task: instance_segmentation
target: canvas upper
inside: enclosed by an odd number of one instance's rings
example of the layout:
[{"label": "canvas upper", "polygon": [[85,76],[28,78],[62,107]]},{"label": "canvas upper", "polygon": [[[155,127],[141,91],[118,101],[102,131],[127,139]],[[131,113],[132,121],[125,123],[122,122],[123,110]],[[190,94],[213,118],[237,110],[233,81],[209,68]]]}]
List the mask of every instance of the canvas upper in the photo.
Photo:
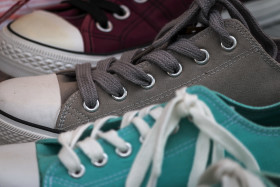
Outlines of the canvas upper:
[{"label": "canvas upper", "polygon": [[[203,2],[210,8],[204,10],[196,0],[193,7],[177,19],[171,22],[159,33],[158,37],[150,47],[143,51],[139,50],[125,54],[120,60],[110,58],[99,62],[96,68],[91,69],[89,64],[78,65],[75,70],[63,72],[48,77],[29,77],[35,83],[28,86],[26,91],[19,85],[25,85],[25,79],[19,78],[0,84],[0,110],[1,114],[0,119],[8,126],[16,122],[21,128],[30,127],[56,133],[76,128],[80,125],[108,115],[121,115],[128,111],[138,109],[151,104],[164,102],[173,97],[175,90],[183,86],[188,86],[196,84],[203,85],[228,96],[240,102],[255,106],[262,106],[271,104],[279,101],[280,81],[280,66],[278,61],[279,57],[277,44],[278,40],[273,41],[264,35],[249,13],[238,0],[227,1],[239,11],[234,13],[240,15],[234,19],[221,20],[219,13],[215,12],[215,7],[207,1]],[[207,10],[211,12],[203,27],[190,27],[189,22],[202,22],[203,17],[197,15]],[[47,78],[50,85],[59,85],[51,87],[49,91],[37,92],[38,85],[43,85]],[[38,116],[45,116],[45,111],[45,105],[52,115],[38,123]],[[42,98],[48,98],[50,93],[59,93],[54,95],[55,101],[49,108],[49,100]],[[23,119],[19,113],[17,107],[26,112]],[[36,100],[28,103],[28,96],[31,100],[34,93]],[[223,47],[226,41],[230,43],[227,50]],[[7,99],[6,95],[13,95],[13,99]],[[9,135],[14,133],[8,130],[3,130]],[[20,141],[25,141],[23,133],[19,133],[22,137]],[[29,105],[21,104],[24,99]],[[24,92],[33,94],[17,94]],[[35,110],[35,113],[28,111]]]},{"label": "canvas upper", "polygon": [[[162,1],[154,0],[132,0],[128,1],[118,0],[105,1],[106,0],[89,2],[83,1],[74,0],[70,1],[64,1],[60,4],[45,8],[45,10],[39,10],[21,17],[12,23],[8,28],[14,33],[26,39],[43,45],[69,51],[96,55],[100,54],[107,55],[150,44],[158,32],[166,23],[180,15],[190,4],[191,0],[166,0]],[[109,31],[106,31],[107,23],[113,28]],[[111,10],[112,4],[116,7]],[[81,4],[79,7],[75,4]]]},{"label": "canvas upper", "polygon": [[[29,159],[28,162],[15,163],[16,158],[28,154],[18,150],[12,145],[1,146],[0,151],[6,153],[13,153],[11,157],[0,155],[0,163],[7,168],[4,173],[0,173],[1,184],[19,184],[32,173],[41,179],[25,181],[29,185],[36,187],[39,180],[41,186],[113,186],[146,186],[148,183],[153,186],[195,186],[208,165],[213,164],[226,157],[237,161],[250,171],[256,173],[262,172],[273,173],[275,177],[280,172],[278,164],[280,153],[278,147],[280,140],[280,128],[278,122],[280,104],[276,103],[270,106],[258,107],[244,105],[201,86],[195,86],[188,89],[184,88],[178,91],[175,97],[166,104],[148,107],[136,112],[129,112],[121,118],[114,116],[104,118],[80,127],[76,130],[61,134],[58,139],[51,139],[41,140],[28,145],[29,154],[34,153],[32,147],[36,146],[36,159]],[[21,179],[16,181],[12,178],[6,178],[2,176],[13,176],[14,173],[18,174],[17,170],[29,164],[32,166],[37,165],[39,172],[39,176],[35,167],[20,173]]]}]

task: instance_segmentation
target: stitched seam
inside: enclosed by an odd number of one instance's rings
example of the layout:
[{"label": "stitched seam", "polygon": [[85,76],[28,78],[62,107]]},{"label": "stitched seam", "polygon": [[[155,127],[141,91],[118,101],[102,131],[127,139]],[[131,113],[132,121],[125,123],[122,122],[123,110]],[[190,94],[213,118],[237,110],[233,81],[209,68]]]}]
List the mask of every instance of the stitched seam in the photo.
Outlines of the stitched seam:
[{"label": "stitched seam", "polygon": [[[81,185],[71,181],[57,177],[55,177],[52,173],[54,174],[57,170],[58,169],[58,165],[59,161],[57,161],[51,166],[46,175],[46,179],[50,178],[49,179],[44,181],[48,181],[52,180],[54,184],[57,183],[61,184],[61,182],[66,183],[69,185],[81,186]],[[129,169],[125,169],[108,177],[103,178],[95,181],[93,182],[84,183],[82,186],[92,185],[91,184],[102,182],[101,183],[101,185],[103,181],[106,181],[116,177],[122,176],[126,176],[122,174],[127,173],[125,172],[129,171]],[[45,186],[49,185],[46,183],[45,182]],[[51,185],[48,186],[51,187]],[[52,183],[48,183],[50,184]]]},{"label": "stitched seam", "polygon": [[[109,115],[110,114],[120,111],[124,110],[129,109],[135,106],[139,108],[140,107],[146,105],[145,101],[146,102],[149,103],[157,101],[163,98],[165,98],[173,94],[173,89],[174,90],[180,87],[187,85],[191,85],[200,81],[204,78],[209,77],[222,70],[228,67],[234,63],[238,61],[238,60],[231,62],[233,63],[229,63],[231,60],[230,60],[225,63],[218,66],[213,69],[208,71],[207,74],[210,72],[210,74],[206,76],[204,72],[203,74],[197,76],[189,81],[174,88],[168,90],[158,95],[145,100],[131,105],[126,106],[120,109],[115,110],[101,115],[95,116],[94,119]],[[245,37],[253,47],[251,48],[252,52],[248,53],[247,57],[250,53],[253,54],[254,52],[254,48],[256,48],[255,50],[262,56],[264,61],[266,62],[275,69],[276,69],[275,65],[272,64],[268,62],[267,58],[263,58],[265,57],[263,53],[259,50],[259,46],[257,42],[253,40],[252,36],[249,37],[245,35],[249,33],[243,28],[239,25],[238,26],[233,25],[230,23],[226,23],[226,26],[231,27],[235,29],[240,32],[243,37]],[[205,32],[201,37],[194,38],[193,41],[195,41],[199,39],[201,39],[209,34],[210,33]],[[145,64],[141,67],[146,67],[151,64]],[[239,56],[241,61],[242,57],[241,59],[240,55],[237,56],[232,59],[234,59]],[[219,69],[218,71],[218,68],[224,66],[226,67]],[[65,120],[67,114],[64,114],[64,118]],[[226,66],[225,66],[228,62],[230,65]],[[213,32],[212,28],[211,30],[210,28],[210,32]],[[241,54],[246,55],[246,52]],[[86,118],[89,119],[89,120],[94,118]],[[199,80],[199,77],[203,77],[201,78]],[[64,120],[62,125],[64,125]],[[168,92],[172,92],[172,93],[168,93]],[[247,56],[243,57],[244,58]]]},{"label": "stitched seam", "polygon": [[113,183],[114,182],[118,181],[124,178],[126,178],[127,175],[123,175],[119,177],[115,179],[114,179],[111,181],[104,182],[96,186],[102,186]]},{"label": "stitched seam", "polygon": [[[162,94],[157,95],[145,100],[135,103],[132,105],[127,106],[120,109],[115,110],[101,115],[96,116],[93,118],[98,118],[109,115],[109,114],[116,113],[116,112],[131,108],[135,106],[141,107],[142,106],[147,104],[147,102],[150,103],[156,101],[174,94],[174,90],[175,90],[182,87],[186,85],[191,85],[213,75],[218,72],[222,70],[227,68],[238,61],[254,53],[254,51],[247,53],[245,52],[240,55],[236,56],[237,60],[235,60],[231,62],[231,60],[227,61],[227,62],[220,65],[207,72],[197,76],[194,78],[188,81],[187,82],[168,90],[161,93]],[[221,66],[226,66],[220,69],[219,69]],[[242,56],[245,55],[247,56]]]},{"label": "stitched seam", "polygon": [[61,179],[57,177],[52,177],[53,181],[53,184],[52,184],[48,187],[54,186],[52,185],[54,184],[58,184],[68,187],[69,186],[71,186],[80,187],[85,185],[81,185],[73,182],[72,181],[70,182],[66,180]]},{"label": "stitched seam", "polygon": [[[229,117],[228,119],[221,123],[226,123],[225,128],[229,128],[229,127],[233,126],[233,124],[237,123],[242,127],[255,134],[270,136],[273,134],[269,133],[265,133],[263,130],[252,127],[253,126],[248,127],[249,123],[246,121],[236,117],[239,117],[236,115],[230,117],[230,114],[224,112],[225,106],[221,105],[218,103],[218,99],[208,95],[203,89],[199,89],[201,93],[201,95],[206,96],[206,100],[211,103],[214,107],[216,109],[227,117]],[[186,150],[195,145],[195,138],[192,139],[185,143],[181,144],[173,149],[169,150],[166,154],[166,158],[170,158],[183,151]],[[105,184],[111,183],[121,179],[124,175],[122,176],[120,171],[119,173],[103,179],[100,179],[100,181],[108,180],[120,175],[122,177],[120,177],[109,182],[110,181],[103,183],[99,184],[99,186],[101,186]],[[50,184],[52,184],[51,182],[63,181],[68,183],[72,181],[70,181],[58,178],[53,178],[55,177],[50,176],[49,181],[51,181]],[[50,172],[57,165],[59,164],[54,164],[47,173],[46,177],[48,177],[48,176]],[[93,183],[86,183],[85,185],[96,183],[98,183],[98,181],[94,181]],[[184,147],[182,150],[180,147]],[[125,173],[125,170],[121,171]],[[279,130],[278,132],[278,137],[279,135]],[[171,152],[173,154],[168,154]],[[185,147],[184,146],[186,145],[189,145]]]},{"label": "stitched seam", "polygon": [[[76,109],[71,106],[70,106],[67,114],[71,114],[74,118],[75,115],[75,117],[79,122],[79,124],[84,123],[86,123],[90,121],[88,117],[84,114],[80,112]],[[77,124],[71,124],[73,125],[68,125],[65,127],[61,127],[60,129],[68,129],[74,126],[77,126]],[[80,116],[84,117],[85,118],[87,119],[81,119]],[[70,111],[71,108],[73,111]],[[63,126],[64,126],[65,123],[63,123]]]},{"label": "stitched seam", "polygon": [[67,115],[70,108],[78,97],[78,93],[79,93],[78,91],[72,95],[67,102],[65,106],[61,115],[59,125],[58,123],[58,128],[61,128],[64,124],[66,116]]},{"label": "stitched seam", "polygon": [[[239,122],[240,126],[255,134],[259,135],[274,136],[280,136],[280,129],[261,129],[257,127],[251,125],[251,123],[245,119],[240,117],[239,115],[235,114],[235,117],[238,117],[238,120],[235,122]],[[205,99],[215,107],[219,112],[223,113],[226,117],[230,117],[231,116],[223,111],[228,109],[224,106],[219,104],[218,105],[215,103],[219,103],[219,100],[215,98],[210,96],[203,90],[199,88],[198,90],[200,90],[201,94],[202,95],[207,97]],[[224,109],[222,110],[218,109],[220,108]],[[272,132],[273,133],[268,133],[268,132]],[[212,98],[209,98],[210,97]]]},{"label": "stitched seam", "polygon": [[54,180],[55,178],[54,183],[54,184],[58,184],[66,187],[81,187],[85,185],[80,185],[71,183],[67,181],[62,181],[56,180],[59,178],[55,177]]},{"label": "stitched seam", "polygon": [[[189,148],[195,145],[196,143],[197,138],[193,138],[189,140],[172,149],[171,149],[167,152],[165,154],[164,158],[168,158],[172,157],[181,152],[188,149]],[[218,112],[225,114],[223,115],[227,116],[227,118],[226,120],[221,123],[223,124],[227,124],[223,126],[225,127],[223,128],[228,128],[234,124],[232,123],[236,123],[236,116],[234,116],[228,117],[228,115],[224,112],[218,108],[215,108],[220,111]]]},{"label": "stitched seam", "polygon": [[46,176],[44,179],[44,183],[43,181],[44,185],[45,186],[49,186],[47,185],[52,183],[48,181],[52,181],[51,180],[52,177],[48,177],[51,173],[51,172],[55,167],[58,163],[59,162],[56,162],[52,165],[51,166],[48,170],[47,169]]},{"label": "stitched seam", "polygon": [[[170,158],[194,146],[196,142],[196,138],[192,138],[194,139],[189,140],[186,142],[182,144],[181,144],[173,149],[169,150],[165,155],[166,155],[165,158]],[[120,180],[126,176],[121,174],[124,173],[128,170],[122,170],[122,171],[109,177],[101,179],[97,181],[86,183],[82,186],[85,186],[98,183],[98,181],[105,181],[111,179],[113,179],[113,180],[108,181],[104,183],[99,184],[98,186],[102,186],[106,184],[109,184],[116,181]],[[223,122],[221,123],[226,124],[224,128],[228,128],[232,126],[236,123],[237,123],[242,126],[242,123],[238,123],[239,119],[237,119],[237,115],[233,115],[235,116],[232,116]],[[210,103],[214,105],[214,106],[218,111],[222,113],[226,116],[231,116],[222,110],[220,109],[226,108],[220,105],[215,105],[217,104],[213,101],[217,101],[217,99],[211,97],[211,100],[210,98],[206,98]],[[68,184],[72,184],[71,181],[55,177],[50,176],[49,182],[50,181],[52,181],[53,182],[49,184],[55,183],[62,184],[60,181],[65,182],[63,183],[67,182]],[[50,173],[49,171],[54,169],[53,168],[57,165],[59,164],[55,164],[50,168],[51,169],[47,172]],[[199,90],[203,93],[201,94],[209,97],[203,90]],[[115,179],[112,178],[119,176],[121,176]],[[270,136],[270,134],[265,134],[267,133],[263,134],[266,135]],[[251,129],[247,129],[252,132]],[[262,134],[260,133],[255,133],[258,134]],[[55,168],[54,173],[56,170]],[[76,185],[78,184],[73,184]]]},{"label": "stitched seam", "polygon": [[[130,170],[128,169],[127,169],[122,170],[122,171],[105,178],[100,179],[96,181],[86,183],[85,182],[83,186],[85,186],[96,184],[93,186],[103,186],[120,180],[126,177],[126,172]],[[69,180],[56,177],[49,175],[50,171],[53,170],[52,174],[56,172],[58,168],[58,162],[60,161],[57,161],[50,169],[47,173],[46,178],[50,177],[48,178],[50,179],[48,180],[53,182],[49,184],[61,184],[65,186],[69,186],[69,185],[73,186],[73,185],[77,186],[81,186],[81,185],[80,185],[76,183],[72,183],[72,181],[69,181]],[[165,155],[166,158],[170,158],[176,155],[181,152],[186,150],[194,146],[196,142],[196,138],[192,138],[192,139],[177,146],[173,149],[169,150]],[[235,117],[231,117],[233,118],[229,118],[223,123],[227,123],[227,121],[236,122],[231,120]],[[106,181],[107,182],[102,182],[104,181]],[[100,184],[97,183],[101,182]]]},{"label": "stitched seam", "polygon": [[163,157],[165,158],[173,157],[171,156],[173,155],[179,151],[183,149],[184,150],[187,148],[192,147],[195,143],[196,138],[193,138],[183,143],[178,146],[173,148],[174,149],[171,149],[163,155],[167,155]]},{"label": "stitched seam", "polygon": [[271,57],[266,54],[262,53],[264,52],[258,51],[257,51],[261,56],[264,61],[271,67],[277,71],[280,72],[280,66],[275,62],[271,60]]},{"label": "stitched seam", "polygon": [[250,33],[238,24],[239,25],[237,25],[230,23],[226,23],[226,26],[229,27],[230,27],[237,30],[245,39],[247,39],[248,42],[253,46],[260,46],[256,40],[254,40]]},{"label": "stitched seam", "polygon": [[[79,120],[77,121],[81,121],[79,122],[84,121],[88,121],[89,120],[87,116],[83,114],[76,109],[72,107],[69,108],[74,111],[70,111],[69,109],[69,114],[70,114],[72,115],[77,117],[75,118]],[[79,114],[86,118],[88,120],[83,120],[79,117],[78,113]]]},{"label": "stitched seam", "polygon": [[[260,46],[262,48],[258,42],[250,35],[250,37],[247,36],[249,35],[248,31],[243,28],[239,25],[236,25],[238,26],[228,23],[224,25],[235,29],[241,33],[242,35],[243,36],[248,40],[250,44],[256,46]],[[280,71],[280,66],[274,61],[270,59],[272,59],[265,51],[265,53],[261,50],[256,51],[261,55],[263,60],[269,65],[273,68],[278,71]]]},{"label": "stitched seam", "polygon": [[[186,85],[191,85],[198,82],[207,77],[209,77],[213,75],[218,72],[227,68],[238,61],[254,53],[254,48],[250,50],[252,51],[250,52],[244,52],[237,56],[232,59],[236,59],[234,61],[230,60],[212,69],[207,72],[197,76],[194,78],[188,81],[187,82],[173,88],[163,92],[161,94],[157,95],[145,100],[135,103],[136,104],[126,106],[120,109],[114,110],[104,114],[96,116],[94,118],[98,118],[109,115],[110,114],[115,113],[119,111],[125,110],[133,107],[136,106],[140,107],[145,105],[148,103],[154,102],[167,97],[173,94],[174,94],[174,90]],[[63,118],[63,126],[64,124],[67,113],[71,105],[73,104],[75,98],[76,99],[77,99],[78,91],[72,96],[71,96],[69,104],[67,104],[67,106],[70,105],[69,107],[65,107],[66,110],[65,111],[62,116]],[[88,118],[89,120],[93,118],[89,118]]]},{"label": "stitched seam", "polygon": [[[54,172],[58,169],[58,165],[59,161],[58,161],[50,167],[50,168],[46,174],[46,178],[50,177],[49,178],[49,181],[52,181],[57,182],[57,179],[61,181],[67,182],[67,183],[71,184],[71,181],[70,181],[63,179],[55,177],[54,177],[48,174],[52,171],[50,170],[54,170]],[[195,143],[195,138],[194,138],[190,140],[189,140],[185,143],[181,144],[178,146],[171,150],[166,153],[168,159],[170,157],[173,157],[169,155],[169,152],[173,152],[176,150],[180,150],[176,152],[171,155],[177,155],[175,154],[179,153],[183,151],[179,149],[187,144],[191,144],[190,145],[186,147],[190,148],[188,147],[192,147]],[[122,171],[116,174],[112,175],[109,177],[98,180],[93,182],[87,183],[85,185],[96,183],[98,183],[98,181],[102,181],[110,179],[116,176],[120,175],[126,171],[124,170],[122,170]],[[217,109],[220,112],[228,116],[223,110],[220,110],[221,106],[220,107],[215,104],[211,99],[210,102],[214,104]],[[235,116],[231,116],[233,117],[229,118],[225,121],[222,123],[227,123],[227,121],[231,121],[231,123],[236,122],[233,120]],[[132,133],[132,130],[128,130],[128,133],[125,134],[128,134]],[[118,180],[114,180],[110,182],[117,181]],[[187,149],[187,148],[182,149],[184,150]],[[119,177],[118,181],[120,179]],[[123,178],[122,176],[121,178]]]},{"label": "stitched seam", "polygon": [[[170,154],[164,154],[167,155],[163,158],[171,158],[182,152],[187,150],[192,147],[196,145],[196,142],[197,138],[193,138],[192,140],[191,138],[191,142],[189,141],[188,143],[192,143],[186,146],[181,146],[183,148],[181,149],[178,148],[179,146],[175,149],[174,149],[173,153],[169,153],[170,152],[172,151],[168,151],[168,153]],[[233,118],[229,118],[225,121],[222,123],[228,123],[229,121],[229,124],[224,126],[224,128],[228,128],[234,125],[232,124],[236,122],[235,120],[234,122],[234,118],[236,117],[231,117]],[[185,145],[186,145],[186,143],[184,144]]]},{"label": "stitched seam", "polygon": [[[278,71],[280,71],[278,66],[270,60],[269,59],[267,55],[263,54],[260,50],[256,50],[262,57],[265,62]],[[67,107],[68,106],[69,106],[67,110],[64,110],[64,111],[61,118],[62,123],[64,123],[67,113],[64,112],[68,112],[69,108],[70,108],[74,101],[73,100],[77,99],[78,92],[77,92],[69,99],[73,102],[68,103]],[[252,132],[255,131],[262,131],[255,134],[261,134],[261,132],[264,132],[268,130],[266,130],[258,129],[254,127],[250,126],[250,128],[247,126],[249,123],[241,119],[241,123],[242,121],[243,123],[239,124],[248,130]],[[209,71],[212,75],[224,69],[225,69],[237,61],[232,61],[234,62],[230,63],[227,66],[225,63]],[[207,76],[202,76],[202,78],[196,81],[193,79],[181,85],[185,85],[193,81],[196,82],[200,81],[201,80],[206,77],[208,77],[211,75],[205,75]],[[257,43],[253,41],[251,37],[250,38],[245,36],[245,37],[252,45],[255,44]],[[229,24],[229,26],[231,26],[235,28],[241,32],[244,37],[243,32],[236,27]],[[243,57],[244,58],[249,55],[254,53],[255,52],[246,53],[248,54]],[[224,65],[226,66],[220,69],[218,68],[222,66],[222,65]],[[271,136],[272,134],[263,133],[266,135]],[[123,109],[128,108],[131,106],[126,106],[128,107],[124,107]],[[154,101],[150,99],[149,99],[146,101]],[[166,94],[166,96],[162,96],[163,98],[167,96]],[[61,121],[59,125],[60,127],[61,125]],[[256,46],[255,48],[260,48]],[[175,88],[171,89],[169,90],[175,90],[173,89]],[[239,60],[242,59],[241,57]],[[222,108],[224,107],[219,106]],[[275,130],[275,131],[279,132],[276,130]],[[199,77],[201,76],[196,76]],[[164,94],[159,94],[162,95]],[[172,94],[167,94],[170,95]],[[109,114],[112,112],[108,113]],[[99,115],[102,116],[104,115]],[[274,130],[269,130],[272,131]],[[240,26],[239,28],[241,28]],[[242,30],[244,30],[243,28]],[[253,47],[252,49],[254,49]],[[244,54],[246,54],[245,52]],[[229,62],[231,61],[227,61]],[[180,85],[179,87],[181,87]],[[167,93],[166,91],[165,93]],[[157,98],[156,100],[158,100]],[[213,103],[212,101],[211,103]],[[117,109],[116,111],[118,111]],[[137,106],[137,103],[136,104]],[[252,130],[254,131],[251,131]]]}]

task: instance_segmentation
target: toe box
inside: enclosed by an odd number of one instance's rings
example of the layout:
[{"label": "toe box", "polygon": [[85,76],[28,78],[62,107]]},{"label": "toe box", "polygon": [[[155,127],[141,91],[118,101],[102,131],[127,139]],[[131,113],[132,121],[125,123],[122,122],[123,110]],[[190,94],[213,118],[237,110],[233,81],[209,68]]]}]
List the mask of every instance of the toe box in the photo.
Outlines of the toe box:
[{"label": "toe box", "polygon": [[84,52],[84,45],[82,36],[79,30],[74,26],[62,18],[52,13],[44,11],[36,11],[32,13],[25,15],[21,17],[15,21],[10,25],[10,29],[15,33],[29,40],[33,41],[53,47],[78,52]]},{"label": "toe box", "polygon": [[0,110],[11,118],[18,120],[27,122],[50,128],[55,128],[56,122],[60,111],[61,105],[61,101],[60,90],[58,80],[56,74],[47,75],[30,77],[26,77],[11,79],[0,83]]},{"label": "toe box", "polygon": [[22,144],[8,145],[0,146],[0,164],[1,168],[0,175],[1,186],[12,187],[25,186],[40,187],[39,181],[40,181],[36,154],[36,150],[35,143],[25,143],[27,144]]}]

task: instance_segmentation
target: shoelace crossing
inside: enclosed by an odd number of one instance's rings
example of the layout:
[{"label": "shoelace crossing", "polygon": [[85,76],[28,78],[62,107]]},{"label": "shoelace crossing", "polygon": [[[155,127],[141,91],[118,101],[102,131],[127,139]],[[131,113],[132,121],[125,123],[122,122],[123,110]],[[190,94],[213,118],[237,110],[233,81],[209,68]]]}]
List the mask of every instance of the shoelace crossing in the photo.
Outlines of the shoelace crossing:
[{"label": "shoelace crossing", "polygon": [[[197,140],[193,165],[189,179],[188,186],[196,186],[199,178],[206,169],[208,160],[210,155],[211,139],[213,143],[213,147],[211,157],[213,163],[223,158],[226,150],[236,158],[244,163],[247,168],[254,170],[259,170],[259,167],[254,157],[244,145],[223,127],[216,122],[210,110],[205,103],[197,98],[197,96],[186,93],[186,87],[176,92],[176,97],[169,102],[163,109],[159,107],[155,109],[152,107],[144,108],[139,112],[130,112],[125,115],[122,124],[122,128],[130,123],[134,125],[141,135],[143,143],[134,161],[126,181],[126,186],[140,186],[151,165],[151,172],[147,186],[151,187],[157,185],[157,180],[161,173],[162,165],[164,157],[164,149],[169,137],[178,127],[180,120],[184,117],[188,117],[200,131]],[[100,129],[110,118],[116,118],[112,116],[98,120],[94,123],[94,127],[89,138],[79,141],[80,137],[91,124],[83,126],[74,131],[69,132],[59,135],[59,141],[63,146],[59,154],[59,159],[68,170],[71,176],[84,174],[85,170],[73,149],[77,146],[83,151],[95,166],[99,166],[107,162],[107,157],[98,141],[100,137],[116,147],[116,153],[124,157],[129,155],[133,149],[131,145],[120,137],[114,129],[107,132],[100,131]],[[149,114],[155,118],[156,122],[152,128],[141,118],[146,114]]]},{"label": "shoelace crossing", "polygon": [[227,9],[232,18],[238,19],[246,26],[265,48],[270,55],[274,57],[277,53],[274,42],[267,37],[261,30],[250,14],[240,2],[235,0],[195,0],[191,8],[178,18],[165,26],[161,31],[152,45],[143,51],[140,50],[124,54],[120,60],[111,58],[98,62],[97,67],[92,70],[90,64],[76,65],[76,77],[81,95],[84,102],[84,108],[91,112],[96,111],[99,106],[98,95],[96,85],[100,87],[107,93],[111,95],[115,99],[119,101],[123,100],[127,96],[127,92],[119,78],[123,80],[128,81],[136,85],[141,86],[145,89],[149,89],[155,84],[155,80],[152,75],[146,73],[138,64],[144,62],[148,62],[157,66],[171,76],[179,76],[182,71],[182,66],[172,53],[176,53],[194,59],[194,63],[203,64],[208,63],[209,55],[206,50],[201,50],[185,37],[178,37],[178,33],[190,25],[195,25],[198,23],[211,28],[219,35],[222,46],[227,50],[231,50],[236,46],[237,42],[234,37],[230,35],[224,26],[224,22],[220,13],[221,6]]},{"label": "shoelace crossing", "polygon": [[[83,166],[73,149],[78,146],[88,155],[91,161],[94,165],[99,167],[105,165],[107,161],[107,156],[100,145],[97,141],[97,139],[101,138],[107,141],[116,147],[116,150],[119,150],[120,153],[129,152],[128,148],[127,143],[118,137],[116,131],[112,130],[104,133],[100,129],[105,125],[107,121],[111,119],[118,118],[117,116],[109,116],[98,120],[93,123],[89,123],[76,129],[77,130],[67,132],[60,135],[58,139],[63,146],[59,154],[59,158],[68,170],[71,176],[75,177],[77,172],[81,175]],[[151,128],[141,119],[149,113],[153,118],[157,119],[163,108],[159,107],[155,110],[151,110],[155,107],[154,106],[150,106],[138,111],[132,111],[127,113],[123,116],[120,128],[124,128],[133,122],[135,126],[139,131],[141,135],[138,141],[143,141]],[[90,137],[86,138],[83,142],[78,142],[82,135],[90,126],[94,127],[91,133]]]},{"label": "shoelace crossing", "polygon": [[68,0],[70,1],[66,1],[71,4],[77,8],[86,12],[87,13],[89,13],[94,20],[103,28],[105,29],[110,27],[110,23],[107,16],[106,17],[106,12],[116,15],[116,17],[121,19],[123,15],[124,16],[125,16],[127,12],[127,7],[126,7],[123,5],[119,5],[116,3],[111,2],[106,0]]}]

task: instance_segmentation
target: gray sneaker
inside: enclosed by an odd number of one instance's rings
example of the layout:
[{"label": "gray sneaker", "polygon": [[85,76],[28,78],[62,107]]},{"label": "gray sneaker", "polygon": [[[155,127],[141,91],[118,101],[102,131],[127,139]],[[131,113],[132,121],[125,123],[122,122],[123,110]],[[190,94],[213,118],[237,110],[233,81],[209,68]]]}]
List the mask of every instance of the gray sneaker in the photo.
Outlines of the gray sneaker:
[{"label": "gray sneaker", "polygon": [[[100,61],[93,70],[89,64],[78,65],[75,70],[49,75],[19,78],[6,81],[0,84],[0,144],[32,141],[43,138],[56,136],[61,132],[73,129],[83,124],[108,115],[120,115],[128,111],[138,109],[151,104],[165,102],[174,96],[174,91],[181,87],[196,84],[204,85],[245,104],[257,106],[272,104],[280,100],[280,70],[278,49],[277,45],[278,41],[271,40],[264,34],[246,8],[237,0],[195,0],[193,6],[182,15],[164,27],[153,44],[144,50],[135,51],[123,55],[120,60],[113,58]],[[220,13],[220,6],[226,8],[234,19],[223,20]]]}]

